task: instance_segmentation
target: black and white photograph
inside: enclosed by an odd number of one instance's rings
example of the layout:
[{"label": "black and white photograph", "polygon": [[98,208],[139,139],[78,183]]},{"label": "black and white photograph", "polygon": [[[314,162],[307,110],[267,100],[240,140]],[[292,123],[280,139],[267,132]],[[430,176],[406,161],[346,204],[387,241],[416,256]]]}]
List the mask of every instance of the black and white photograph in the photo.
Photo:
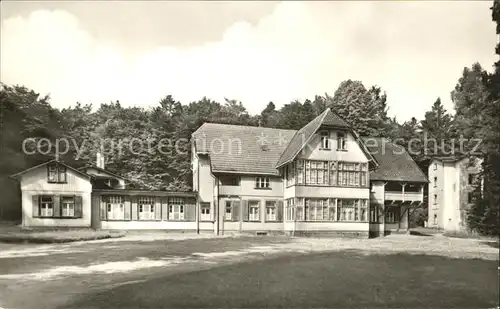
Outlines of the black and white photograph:
[{"label": "black and white photograph", "polygon": [[3,0],[0,9],[0,309],[329,308],[471,308],[500,309],[500,0],[470,1],[251,1]]}]

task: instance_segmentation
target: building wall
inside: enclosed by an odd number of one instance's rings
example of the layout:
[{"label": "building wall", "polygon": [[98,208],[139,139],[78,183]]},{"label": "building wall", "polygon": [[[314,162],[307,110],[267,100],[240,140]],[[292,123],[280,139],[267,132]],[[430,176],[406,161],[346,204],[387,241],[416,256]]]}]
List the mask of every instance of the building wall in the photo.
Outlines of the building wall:
[{"label": "building wall", "polygon": [[222,185],[219,181],[219,194],[229,196],[254,197],[266,196],[283,198],[284,193],[283,190],[283,182],[280,177],[272,176],[261,176],[270,178],[270,187],[265,189],[260,188],[256,188],[255,183],[255,179],[257,176],[244,175],[240,175],[240,186],[232,186]]},{"label": "building wall", "polygon": [[[429,165],[428,174],[430,183],[428,185],[428,227],[444,229],[443,212],[445,201],[444,191],[445,184],[444,169],[443,162],[435,160]],[[438,195],[437,196],[437,203],[434,202],[434,194]],[[437,177],[436,185],[434,185],[434,177]],[[433,220],[435,215],[436,215],[437,220]]]},{"label": "building wall", "polygon": [[[62,184],[52,183],[48,183],[47,178],[47,167],[45,165],[30,171],[22,175],[20,183],[22,198],[22,227],[90,227],[91,221],[91,193],[92,189],[90,179],[70,169],[67,169],[67,183]],[[69,219],[53,218],[33,218],[33,195],[74,195],[82,197],[82,218]]]},{"label": "building wall", "polygon": [[[239,197],[220,197],[219,201],[220,225],[221,230],[226,231],[257,232],[255,231],[283,231],[284,227],[283,225],[284,211],[283,200],[281,196],[259,195],[244,195]],[[243,218],[243,207],[251,200],[260,202],[260,222],[245,222]],[[266,222],[266,201],[274,201],[281,204],[282,221],[274,222]],[[224,219],[226,201],[238,201],[240,204],[236,217],[236,221],[228,221]]]}]

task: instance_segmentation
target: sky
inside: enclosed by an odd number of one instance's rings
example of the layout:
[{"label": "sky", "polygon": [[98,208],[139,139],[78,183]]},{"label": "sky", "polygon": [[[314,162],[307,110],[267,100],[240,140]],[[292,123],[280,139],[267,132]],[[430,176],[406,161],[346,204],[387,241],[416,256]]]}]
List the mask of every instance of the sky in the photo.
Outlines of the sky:
[{"label": "sky", "polygon": [[375,84],[386,91],[390,115],[402,122],[416,116],[420,120],[439,96],[447,110],[453,110],[450,94],[461,75],[463,68],[478,62],[490,72],[497,57],[494,52],[497,38],[491,16],[492,1],[369,1],[273,2],[243,1],[239,2],[111,1],[57,1],[53,2],[1,1],[0,79],[3,83],[24,85],[42,94],[50,94],[52,105],[59,108],[72,106],[77,102],[99,104],[118,99],[123,106],[156,106],[161,98],[169,94],[184,104],[207,97],[223,103],[225,98],[240,100],[251,114],[259,113],[271,100],[279,107],[296,99],[302,100],[327,93],[333,95],[341,81],[348,79],[359,80],[368,88]]}]

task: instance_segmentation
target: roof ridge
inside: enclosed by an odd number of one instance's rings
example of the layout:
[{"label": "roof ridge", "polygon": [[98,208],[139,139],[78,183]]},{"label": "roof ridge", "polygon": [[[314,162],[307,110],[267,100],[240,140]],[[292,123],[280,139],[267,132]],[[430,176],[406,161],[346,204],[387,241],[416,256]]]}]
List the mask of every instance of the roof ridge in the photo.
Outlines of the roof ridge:
[{"label": "roof ridge", "polygon": [[203,126],[208,125],[230,126],[234,127],[251,128],[270,129],[276,130],[291,131],[297,131],[299,130],[291,129],[286,129],[270,127],[261,126],[245,125],[227,124],[223,123],[209,122],[204,122],[195,132],[202,128]]}]

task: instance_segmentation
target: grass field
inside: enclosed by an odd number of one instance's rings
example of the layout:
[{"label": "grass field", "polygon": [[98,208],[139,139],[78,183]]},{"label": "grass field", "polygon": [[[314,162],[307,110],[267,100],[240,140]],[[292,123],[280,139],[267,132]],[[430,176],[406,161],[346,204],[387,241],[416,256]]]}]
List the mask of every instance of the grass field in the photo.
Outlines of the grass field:
[{"label": "grass field", "polygon": [[498,249],[484,241],[430,236],[393,235],[376,239],[294,239],[278,237],[265,237],[170,239],[154,238],[138,240],[127,236],[121,239],[54,245],[0,245],[0,306],[7,309],[86,308],[258,308],[266,307],[320,308],[494,308],[498,300]]}]

